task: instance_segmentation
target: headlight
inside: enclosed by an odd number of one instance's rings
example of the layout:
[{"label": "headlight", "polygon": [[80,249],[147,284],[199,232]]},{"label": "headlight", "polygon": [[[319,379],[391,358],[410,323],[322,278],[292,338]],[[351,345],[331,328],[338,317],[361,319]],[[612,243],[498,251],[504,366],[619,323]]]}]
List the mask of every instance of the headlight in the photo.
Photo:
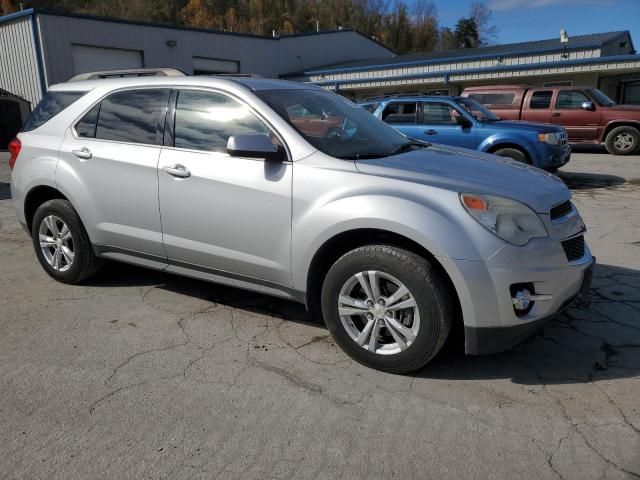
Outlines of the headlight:
[{"label": "headlight", "polygon": [[558,145],[559,143],[559,135],[556,133],[547,133],[545,134],[538,134],[538,141],[546,143],[552,145]]},{"label": "headlight", "polygon": [[460,200],[467,212],[483,226],[507,242],[520,246],[524,245],[532,238],[548,236],[546,229],[538,215],[526,205],[511,199],[496,196],[461,193]]}]

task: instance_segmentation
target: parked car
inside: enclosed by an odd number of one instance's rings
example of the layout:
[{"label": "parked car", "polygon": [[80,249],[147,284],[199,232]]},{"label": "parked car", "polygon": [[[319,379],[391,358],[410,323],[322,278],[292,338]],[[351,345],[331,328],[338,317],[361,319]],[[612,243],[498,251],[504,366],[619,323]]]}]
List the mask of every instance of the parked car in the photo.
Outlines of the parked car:
[{"label": "parked car", "polygon": [[377,102],[365,102],[362,106],[373,114],[409,137],[420,140],[472,149],[507,157],[553,172],[570,160],[571,150],[567,143],[566,133],[563,128],[547,124],[524,122],[504,121],[478,103],[468,98],[440,96],[419,96],[415,97],[390,97]]},{"label": "parked car", "polygon": [[[18,220],[32,237],[35,253],[44,270],[56,280],[75,285],[97,274],[106,258],[291,299],[321,310],[331,335],[348,354],[363,364],[390,372],[407,372],[421,367],[439,351],[456,321],[464,327],[467,354],[495,353],[521,342],[588,288],[594,260],[584,239],[585,226],[563,182],[553,175],[512,160],[463,149],[414,142],[342,97],[302,83],[250,78],[148,77],[73,82],[52,86],[11,146],[11,189]],[[307,133],[296,122],[301,108],[309,112],[328,111],[343,119],[340,134],[328,130],[325,137]]]},{"label": "parked car", "polygon": [[627,155],[638,151],[640,147],[640,106],[630,105],[618,105],[600,90],[590,87],[548,87],[506,86],[471,87],[464,90],[462,96],[478,101],[502,118],[518,120],[552,123],[563,126],[567,131],[570,144],[604,144],[610,153],[616,155]]}]

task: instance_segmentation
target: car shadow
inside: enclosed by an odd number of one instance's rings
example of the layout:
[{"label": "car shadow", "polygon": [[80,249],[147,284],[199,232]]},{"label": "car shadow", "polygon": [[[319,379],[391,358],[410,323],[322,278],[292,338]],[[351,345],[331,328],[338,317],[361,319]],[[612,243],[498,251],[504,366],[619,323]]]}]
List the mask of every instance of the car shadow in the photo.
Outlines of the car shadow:
[{"label": "car shadow", "polygon": [[[555,318],[535,337],[507,352],[486,356],[465,356],[462,333],[454,332],[443,349],[427,366],[410,375],[419,378],[458,380],[476,380],[507,379],[517,384],[536,385],[578,383],[615,378],[631,378],[640,375],[640,271],[607,265],[596,265],[589,305],[575,305]],[[168,291],[264,315],[273,315],[288,321],[317,326],[324,326],[321,318],[306,311],[304,305],[242,290],[118,263],[109,263],[103,274],[87,285],[98,287],[151,286]]]},{"label": "car shadow", "polygon": [[567,172],[559,171],[558,175],[571,190],[586,190],[614,188],[623,184],[627,181],[624,178],[614,175],[590,173]]}]

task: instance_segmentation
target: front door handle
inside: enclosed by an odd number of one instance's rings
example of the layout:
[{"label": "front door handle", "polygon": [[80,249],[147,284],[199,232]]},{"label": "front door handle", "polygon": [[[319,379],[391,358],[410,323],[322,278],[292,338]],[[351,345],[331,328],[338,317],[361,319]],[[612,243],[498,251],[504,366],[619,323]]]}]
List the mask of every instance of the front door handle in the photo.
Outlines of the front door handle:
[{"label": "front door handle", "polygon": [[438,133],[436,130],[430,129],[428,131],[427,129],[424,133],[428,135],[434,135]]},{"label": "front door handle", "polygon": [[561,116],[561,113],[557,112],[555,112],[551,114],[553,117],[557,117]]},{"label": "front door handle", "polygon": [[72,150],[72,154],[77,157],[81,159],[85,159],[87,160],[92,158],[92,153],[88,148],[84,147],[78,150]]},{"label": "front door handle", "polygon": [[183,165],[179,164],[175,164],[175,165],[163,167],[163,171],[175,177],[182,178],[188,178],[191,176],[191,172]]}]

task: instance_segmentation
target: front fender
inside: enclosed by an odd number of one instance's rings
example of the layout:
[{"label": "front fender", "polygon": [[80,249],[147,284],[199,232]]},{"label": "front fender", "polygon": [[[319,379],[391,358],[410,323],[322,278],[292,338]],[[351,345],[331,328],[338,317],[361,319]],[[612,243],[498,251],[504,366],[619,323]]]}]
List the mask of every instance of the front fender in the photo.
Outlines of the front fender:
[{"label": "front fender", "polygon": [[[463,209],[455,192],[441,190],[432,199],[412,197],[411,192],[403,190],[384,194],[361,193],[331,200],[298,216],[294,215],[292,234],[292,282],[295,289],[305,291],[309,269],[315,255],[325,243],[340,234],[357,229],[376,229],[400,235],[416,242],[436,257],[472,260],[479,260],[486,257],[488,252],[496,252],[503,244],[472,219]],[[406,184],[407,189],[411,190],[411,185]]]},{"label": "front fender", "polygon": [[534,142],[526,136],[521,134],[515,134],[503,132],[499,132],[491,135],[484,139],[478,146],[478,150],[484,152],[488,152],[501,145],[515,145],[521,148],[525,151],[530,159],[534,160],[537,156]]}]

